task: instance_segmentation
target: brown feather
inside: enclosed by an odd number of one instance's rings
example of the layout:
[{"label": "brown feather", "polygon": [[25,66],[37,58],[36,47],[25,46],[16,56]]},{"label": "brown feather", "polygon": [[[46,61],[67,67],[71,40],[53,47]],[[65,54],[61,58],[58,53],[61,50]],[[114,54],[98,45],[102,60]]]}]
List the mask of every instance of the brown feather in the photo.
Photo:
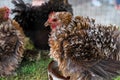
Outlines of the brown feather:
[{"label": "brown feather", "polygon": [[[58,62],[59,69],[60,69],[65,77],[70,76],[70,80],[77,80],[81,79],[82,80],[99,80],[98,78],[107,80],[111,80],[111,79],[119,74],[118,72],[120,69],[120,59],[119,61],[120,55],[120,33],[119,29],[115,26],[111,25],[107,26],[99,24],[95,24],[95,20],[94,19],[86,18],[79,16],[75,17],[75,18],[70,15],[70,13],[66,12],[57,12],[52,15],[48,16],[51,20],[52,21],[53,19],[57,19],[56,22],[59,23],[53,31],[52,29],[51,35],[49,39],[50,49],[50,56],[55,60]],[[55,22],[50,22],[53,23],[55,24]]]},{"label": "brown feather", "polygon": [[14,72],[16,69],[17,68],[18,68],[20,62],[21,62],[24,50],[24,36],[22,32],[21,34],[21,30],[23,29],[20,29],[18,24],[16,22],[9,19],[8,20],[1,23],[0,26],[0,76],[6,76],[14,74]]}]

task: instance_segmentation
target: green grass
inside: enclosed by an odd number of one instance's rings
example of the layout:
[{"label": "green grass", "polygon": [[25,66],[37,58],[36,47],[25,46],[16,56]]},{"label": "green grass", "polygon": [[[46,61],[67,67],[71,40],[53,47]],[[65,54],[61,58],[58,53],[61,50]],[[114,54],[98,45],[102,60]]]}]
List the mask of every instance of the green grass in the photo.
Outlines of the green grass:
[{"label": "green grass", "polygon": [[113,80],[120,80],[120,76],[118,76],[118,77]]},{"label": "green grass", "polygon": [[16,73],[17,71],[17,75],[15,76],[4,77],[0,78],[0,80],[48,80],[47,71],[47,67],[49,63],[51,60],[52,59],[47,59],[49,58],[45,59],[40,59],[40,60],[35,62],[23,61],[20,66],[17,70]]}]

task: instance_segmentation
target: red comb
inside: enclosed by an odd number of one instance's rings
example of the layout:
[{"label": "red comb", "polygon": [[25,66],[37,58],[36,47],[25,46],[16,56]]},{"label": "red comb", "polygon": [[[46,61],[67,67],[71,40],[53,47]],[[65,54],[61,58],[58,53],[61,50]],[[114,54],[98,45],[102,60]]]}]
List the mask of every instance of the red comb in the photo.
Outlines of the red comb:
[{"label": "red comb", "polygon": [[54,12],[50,12],[50,16],[56,13],[53,11]]}]

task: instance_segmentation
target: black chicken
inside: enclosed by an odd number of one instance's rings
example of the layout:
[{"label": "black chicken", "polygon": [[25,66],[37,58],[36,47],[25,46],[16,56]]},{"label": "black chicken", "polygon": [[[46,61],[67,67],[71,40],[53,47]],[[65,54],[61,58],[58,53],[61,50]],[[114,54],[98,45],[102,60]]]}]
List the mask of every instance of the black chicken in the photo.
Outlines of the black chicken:
[{"label": "black chicken", "polygon": [[37,6],[33,6],[30,4],[26,4],[22,1],[24,0],[12,0],[12,4],[13,3],[15,7],[12,11],[14,12],[12,13],[16,13],[14,18],[22,27],[24,31],[25,35],[31,39],[35,47],[36,48],[42,50],[40,49],[44,50],[48,50],[49,49],[48,40],[48,36],[50,32],[51,31],[49,27],[44,27],[44,24],[47,19],[48,19],[48,16],[51,12],[56,11],[54,12],[59,11],[67,11],[72,13],[72,8],[70,4],[69,4],[67,0],[51,0],[47,2],[42,4],[43,5]]}]

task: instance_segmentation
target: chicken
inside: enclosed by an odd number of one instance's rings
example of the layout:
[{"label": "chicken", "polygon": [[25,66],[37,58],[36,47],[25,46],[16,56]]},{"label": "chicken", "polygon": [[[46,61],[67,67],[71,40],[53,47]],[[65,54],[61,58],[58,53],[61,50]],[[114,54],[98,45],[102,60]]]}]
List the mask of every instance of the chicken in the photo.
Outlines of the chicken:
[{"label": "chicken", "polygon": [[95,24],[95,20],[87,17],[87,18],[80,16],[73,17],[69,12],[52,12],[49,16],[48,20],[45,23],[46,26],[50,25],[50,26],[52,30],[50,34],[52,35],[49,37],[50,53],[50,57],[57,61],[59,69],[62,73],[64,77],[70,77],[70,80],[112,80],[112,78],[117,76],[120,72],[120,32],[117,26],[110,25],[108,26],[99,24]]},{"label": "chicken", "polygon": [[44,24],[45,22],[48,18],[49,13],[53,11],[67,11],[72,13],[72,8],[70,4],[69,4],[67,0],[51,0],[42,4],[37,6],[35,4],[34,6],[30,4],[26,4],[21,0],[12,0],[13,5],[14,3],[15,8],[12,10],[15,15],[14,20],[16,20],[20,25],[23,29],[24,32],[26,36],[30,38],[30,41],[31,39],[36,49],[41,50],[49,50],[48,40],[48,36],[51,30],[49,27],[45,27]]},{"label": "chicken", "polygon": [[22,59],[22,57],[24,50],[24,36],[23,32],[18,23],[13,20],[10,19],[9,16],[10,11],[9,8],[5,7],[1,7],[0,10],[0,76],[6,76],[14,74],[16,72],[14,72],[18,66]]}]

